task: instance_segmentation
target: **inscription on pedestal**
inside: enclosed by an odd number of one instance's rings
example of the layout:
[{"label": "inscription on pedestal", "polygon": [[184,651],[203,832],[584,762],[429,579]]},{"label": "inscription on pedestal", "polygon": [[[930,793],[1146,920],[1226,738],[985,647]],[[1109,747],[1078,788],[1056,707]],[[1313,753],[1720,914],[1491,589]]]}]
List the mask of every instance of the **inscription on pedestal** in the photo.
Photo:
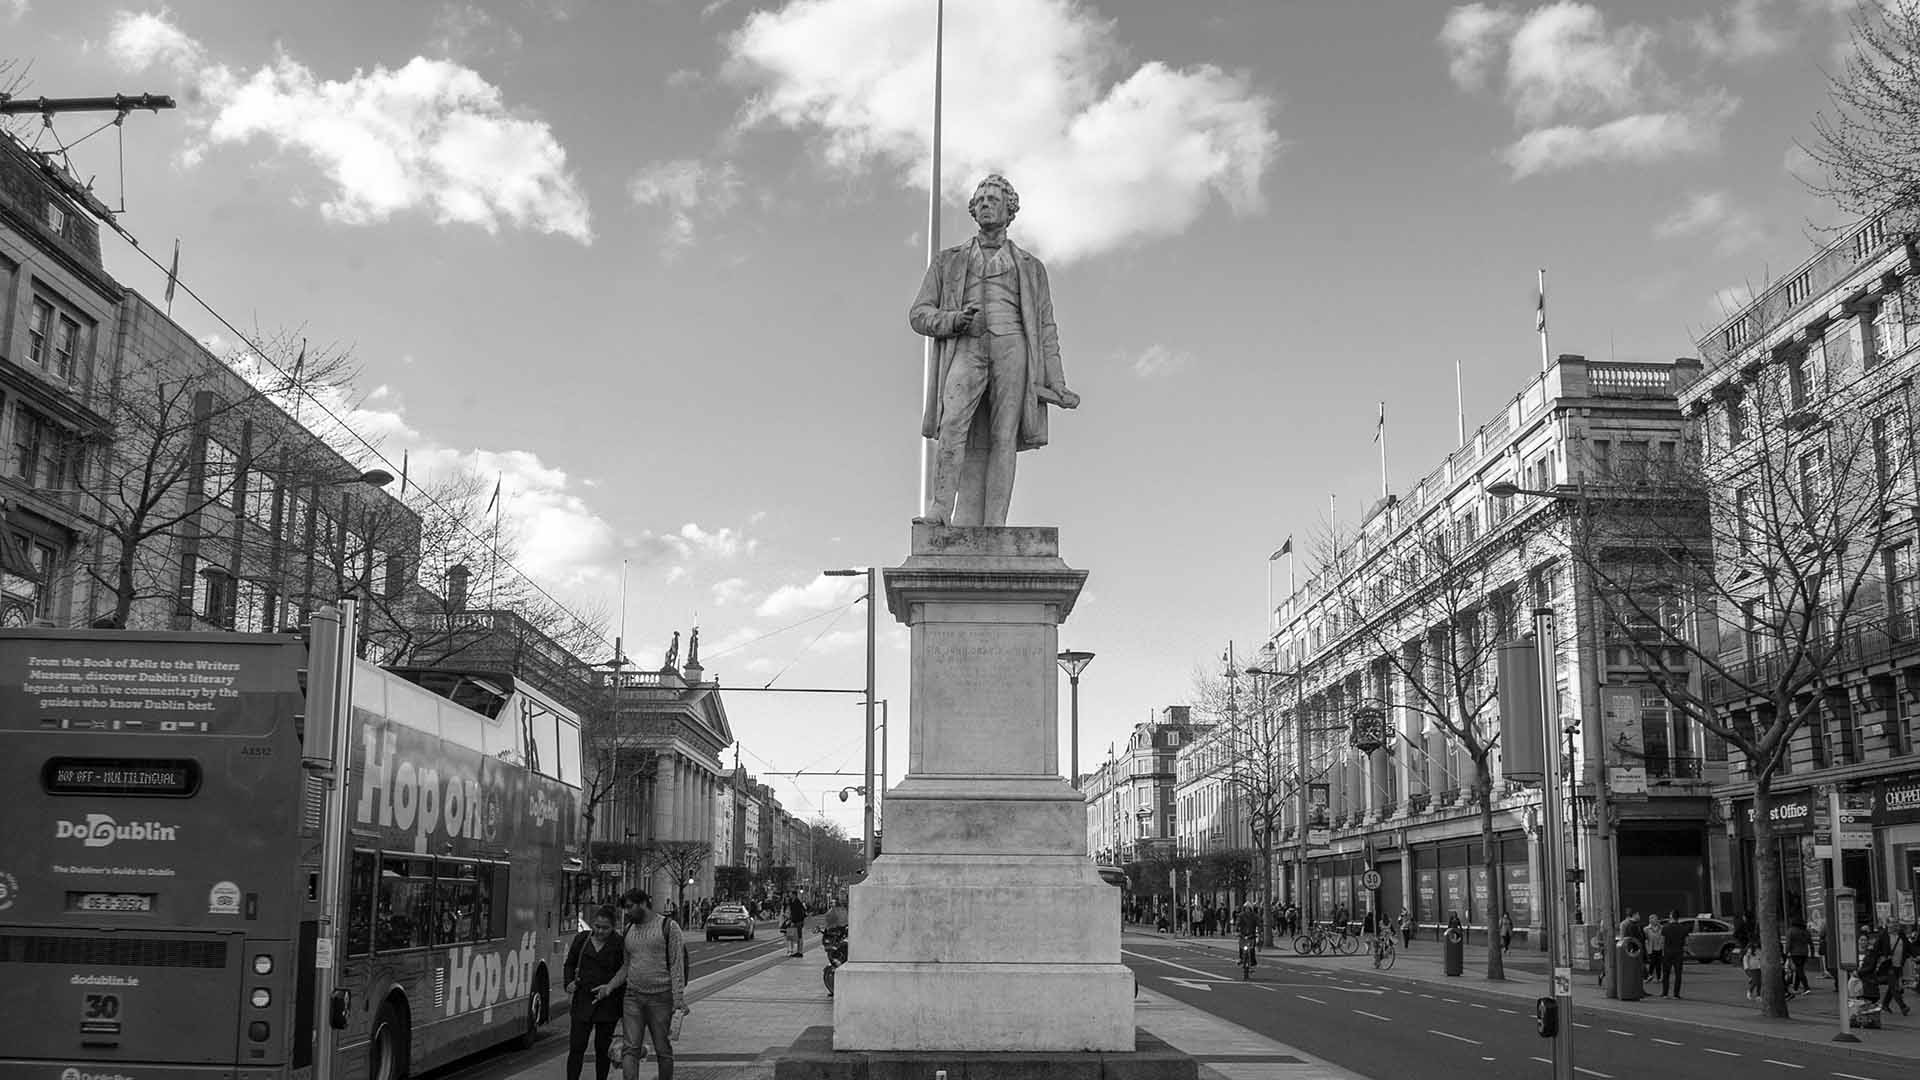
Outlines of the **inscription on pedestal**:
[{"label": "inscription on pedestal", "polygon": [[1048,753],[1052,745],[1046,707],[1046,677],[1053,665],[1050,626],[988,625],[925,626],[913,667],[922,683],[923,728],[927,737],[919,770],[935,773],[988,773],[1002,775],[1051,774],[1057,770]]}]

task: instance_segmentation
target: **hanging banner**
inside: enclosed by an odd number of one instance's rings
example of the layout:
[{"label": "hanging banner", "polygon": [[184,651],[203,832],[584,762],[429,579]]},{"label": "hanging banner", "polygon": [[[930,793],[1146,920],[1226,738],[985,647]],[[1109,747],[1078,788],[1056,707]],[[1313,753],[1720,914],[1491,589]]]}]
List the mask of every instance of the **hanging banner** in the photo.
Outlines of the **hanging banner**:
[{"label": "hanging banner", "polygon": [[1640,766],[1644,758],[1644,743],[1639,714],[1639,689],[1610,687],[1602,691],[1603,721],[1603,733],[1607,746],[1606,761],[1615,766]]}]

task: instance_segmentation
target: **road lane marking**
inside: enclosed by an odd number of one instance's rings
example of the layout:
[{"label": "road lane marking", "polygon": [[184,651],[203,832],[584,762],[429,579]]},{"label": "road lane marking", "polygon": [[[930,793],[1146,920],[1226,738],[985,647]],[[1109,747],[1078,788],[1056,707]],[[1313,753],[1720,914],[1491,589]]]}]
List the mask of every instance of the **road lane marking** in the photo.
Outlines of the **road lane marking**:
[{"label": "road lane marking", "polygon": [[1591,1025],[1583,1023],[1575,1022],[1574,1026],[1579,1029],[1589,1029]]},{"label": "road lane marking", "polygon": [[1767,1063],[1783,1067],[1794,1069],[1804,1069],[1803,1065],[1796,1064],[1772,1059],[1762,1059]]},{"label": "road lane marking", "polygon": [[1742,1056],[1734,1052],[1730,1052],[1713,1048],[1702,1048],[1708,1053],[1722,1056],[1735,1057]]},{"label": "road lane marking", "polygon": [[1659,1037],[1655,1037],[1651,1040],[1657,1043],[1670,1046],[1683,1046],[1683,1043],[1664,1039]]},{"label": "road lane marking", "polygon": [[1300,999],[1324,1005],[1329,1004],[1324,1000],[1305,995],[1294,995]]},{"label": "road lane marking", "polygon": [[1482,1060],[1490,1062],[1496,1060],[1493,1056],[1483,1056]]},{"label": "road lane marking", "polygon": [[1574,1066],[1574,1071],[1584,1074],[1600,1078],[1600,1080],[1614,1080],[1611,1075],[1584,1067]]},{"label": "road lane marking", "polygon": [[1362,1010],[1351,1010],[1357,1014],[1378,1020],[1391,1023],[1391,1018]]},{"label": "road lane marking", "polygon": [[1428,1029],[1429,1033],[1445,1038],[1478,1046],[1483,1044],[1476,1040],[1453,1034],[1435,1029]]},{"label": "road lane marking", "polygon": [[1531,1060],[1545,1064],[1552,1065],[1553,1061],[1547,1058],[1537,1056],[1533,1056]]},{"label": "road lane marking", "polygon": [[1608,1032],[1617,1035],[1627,1037],[1634,1037],[1635,1033],[1630,1032],[1617,1029],[1607,1029]]},{"label": "road lane marking", "polygon": [[1445,998],[1440,999],[1449,1003],[1458,1004],[1462,1003],[1459,999]]},{"label": "road lane marking", "polygon": [[1844,1078],[1844,1080],[1874,1080],[1874,1078],[1869,1078],[1841,1072],[1833,1072],[1833,1076]]},{"label": "road lane marking", "polygon": [[1500,1012],[1510,1015],[1519,1015],[1519,1011],[1505,1008],[1498,1008]]},{"label": "road lane marking", "polygon": [[1486,1009],[1489,1007],[1487,1005],[1479,1003],[1470,1003],[1471,1007],[1479,1009]]}]

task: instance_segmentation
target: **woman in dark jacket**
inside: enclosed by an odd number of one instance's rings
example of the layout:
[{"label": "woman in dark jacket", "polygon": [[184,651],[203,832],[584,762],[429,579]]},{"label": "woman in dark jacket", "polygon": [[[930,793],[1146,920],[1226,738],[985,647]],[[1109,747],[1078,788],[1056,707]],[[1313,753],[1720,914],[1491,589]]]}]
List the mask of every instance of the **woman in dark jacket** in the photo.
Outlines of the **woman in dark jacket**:
[{"label": "woman in dark jacket", "polygon": [[807,912],[798,892],[790,894],[785,918],[787,922],[791,955],[798,957],[804,953],[804,928]]},{"label": "woman in dark jacket", "polygon": [[563,969],[564,988],[571,996],[571,1029],[566,1071],[567,1080],[579,1080],[588,1039],[592,1035],[596,1057],[596,1080],[607,1080],[611,1066],[610,1047],[612,1035],[621,1018],[621,996],[612,994],[595,1001],[591,989],[609,983],[620,971],[625,959],[622,939],[613,933],[616,923],[616,912],[611,905],[603,905],[595,910],[589,922],[590,929],[579,933],[571,943]]}]

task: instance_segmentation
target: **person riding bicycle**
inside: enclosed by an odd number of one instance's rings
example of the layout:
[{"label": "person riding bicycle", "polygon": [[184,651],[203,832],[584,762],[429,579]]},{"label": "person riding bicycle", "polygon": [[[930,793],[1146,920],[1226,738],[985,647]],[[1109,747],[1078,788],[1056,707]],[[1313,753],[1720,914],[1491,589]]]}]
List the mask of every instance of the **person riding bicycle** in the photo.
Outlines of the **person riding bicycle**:
[{"label": "person riding bicycle", "polygon": [[1244,943],[1256,942],[1259,932],[1261,920],[1253,902],[1250,900],[1245,902],[1236,917],[1236,926],[1240,940]]}]

